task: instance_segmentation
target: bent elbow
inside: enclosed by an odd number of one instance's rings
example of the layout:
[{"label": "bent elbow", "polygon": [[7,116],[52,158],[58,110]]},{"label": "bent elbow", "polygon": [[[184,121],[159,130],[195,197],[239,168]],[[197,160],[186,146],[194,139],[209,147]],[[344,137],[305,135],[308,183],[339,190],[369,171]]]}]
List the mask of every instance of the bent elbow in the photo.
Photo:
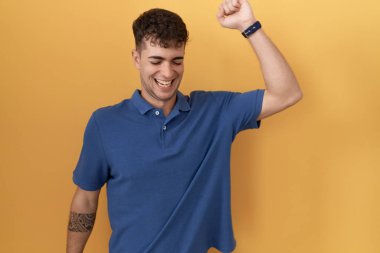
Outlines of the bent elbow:
[{"label": "bent elbow", "polygon": [[288,99],[287,103],[287,107],[294,105],[298,102],[303,98],[303,94],[301,90],[299,90],[297,91],[292,93],[292,94]]},{"label": "bent elbow", "polygon": [[294,96],[295,103],[299,102],[303,97],[303,94],[301,90],[299,90]]}]

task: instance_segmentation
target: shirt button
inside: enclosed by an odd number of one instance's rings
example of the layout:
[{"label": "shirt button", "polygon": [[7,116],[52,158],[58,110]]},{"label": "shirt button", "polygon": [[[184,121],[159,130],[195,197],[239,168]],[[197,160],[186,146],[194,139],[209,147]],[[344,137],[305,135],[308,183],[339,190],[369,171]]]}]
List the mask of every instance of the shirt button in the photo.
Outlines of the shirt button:
[{"label": "shirt button", "polygon": [[166,125],[164,125],[163,128],[164,132],[167,128]]},{"label": "shirt button", "polygon": [[155,115],[157,116],[161,113],[159,111],[155,111]]}]

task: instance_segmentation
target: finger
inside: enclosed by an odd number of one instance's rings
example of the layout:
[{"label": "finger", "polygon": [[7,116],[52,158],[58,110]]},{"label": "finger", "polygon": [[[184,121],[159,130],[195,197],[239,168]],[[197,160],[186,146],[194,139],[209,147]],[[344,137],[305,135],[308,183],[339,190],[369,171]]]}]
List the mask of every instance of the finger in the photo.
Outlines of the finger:
[{"label": "finger", "polygon": [[241,5],[239,1],[240,0],[233,0],[232,3],[235,8],[239,8],[239,10]]},{"label": "finger", "polygon": [[229,15],[230,12],[227,5],[225,4],[227,3],[223,3],[222,6],[224,14],[224,16]]},{"label": "finger", "polygon": [[233,14],[235,11],[233,7],[232,6],[229,1],[225,1],[222,5],[224,11],[224,15],[227,16]]},{"label": "finger", "polygon": [[218,8],[217,16],[216,14],[218,20],[220,21],[224,19],[224,10],[221,4]]},{"label": "finger", "polygon": [[233,3],[233,1],[227,1],[227,3],[226,3],[228,8],[230,12],[230,13],[234,13],[238,11],[240,9],[236,7],[235,7]]}]

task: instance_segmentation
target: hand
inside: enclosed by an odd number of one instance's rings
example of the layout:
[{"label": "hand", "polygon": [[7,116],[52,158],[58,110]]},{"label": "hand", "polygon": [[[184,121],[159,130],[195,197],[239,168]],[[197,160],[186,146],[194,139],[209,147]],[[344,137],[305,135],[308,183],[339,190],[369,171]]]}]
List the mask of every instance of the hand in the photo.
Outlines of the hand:
[{"label": "hand", "polygon": [[220,6],[217,14],[217,18],[219,22],[223,27],[232,29],[236,29],[242,32],[250,26],[257,21],[253,13],[251,6],[247,0],[225,0]]}]

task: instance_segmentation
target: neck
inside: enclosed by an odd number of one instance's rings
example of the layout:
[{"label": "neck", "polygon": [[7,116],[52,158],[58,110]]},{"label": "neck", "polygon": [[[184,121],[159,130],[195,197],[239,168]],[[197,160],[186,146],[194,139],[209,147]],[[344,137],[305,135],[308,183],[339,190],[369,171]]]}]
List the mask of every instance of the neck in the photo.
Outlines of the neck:
[{"label": "neck", "polygon": [[162,109],[165,116],[166,118],[169,115],[172,110],[174,106],[176,101],[176,97],[174,97],[174,99],[169,100],[171,101],[163,102],[162,106],[158,106],[158,108]]},{"label": "neck", "polygon": [[173,97],[166,101],[158,101],[142,90],[141,92],[141,96],[151,105],[154,107],[162,110],[165,116],[168,116],[173,108],[176,102],[176,97],[178,96],[173,96]]}]

